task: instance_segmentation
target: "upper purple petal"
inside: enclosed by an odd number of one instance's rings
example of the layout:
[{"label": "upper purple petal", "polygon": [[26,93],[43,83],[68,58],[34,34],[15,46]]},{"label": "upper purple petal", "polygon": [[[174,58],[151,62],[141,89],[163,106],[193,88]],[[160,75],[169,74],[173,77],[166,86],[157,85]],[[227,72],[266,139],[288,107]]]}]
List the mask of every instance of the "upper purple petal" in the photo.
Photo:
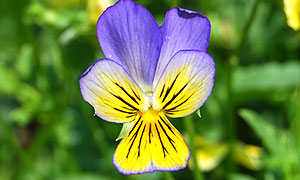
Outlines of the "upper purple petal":
[{"label": "upper purple petal", "polygon": [[146,92],[152,89],[152,85],[162,42],[162,35],[158,25],[150,13],[145,8],[138,4],[137,4],[130,0],[120,0],[114,5],[107,9],[99,18],[97,26],[97,33],[99,42],[103,52],[106,57],[114,60],[123,65],[132,76],[142,89]]},{"label": "upper purple petal", "polygon": [[154,85],[160,77],[164,69],[171,58],[180,50],[188,50],[190,49],[206,51],[209,43],[210,31],[211,26],[209,20],[204,16],[197,12],[192,11],[183,9],[178,7],[174,8],[167,12],[164,24],[161,27],[163,38],[163,42],[155,76]]}]

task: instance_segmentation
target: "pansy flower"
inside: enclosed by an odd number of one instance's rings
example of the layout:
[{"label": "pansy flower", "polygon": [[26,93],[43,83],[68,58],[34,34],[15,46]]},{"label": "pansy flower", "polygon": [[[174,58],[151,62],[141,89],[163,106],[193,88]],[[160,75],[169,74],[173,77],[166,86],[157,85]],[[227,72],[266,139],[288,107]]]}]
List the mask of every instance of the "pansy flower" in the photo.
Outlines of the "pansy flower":
[{"label": "pansy flower", "polygon": [[137,174],[156,171],[167,171],[178,170],[186,167],[190,154],[189,148],[182,136],[169,121],[166,116],[175,118],[189,115],[201,107],[211,93],[214,82],[215,66],[213,58],[205,52],[209,43],[210,29],[210,23],[208,19],[199,13],[179,8],[174,8],[167,12],[163,26],[159,26],[149,12],[143,7],[130,0],[120,0],[114,5],[108,8],[100,17],[97,24],[97,33],[99,42],[106,59],[100,59],[90,66],[79,78],[80,87],[83,98],[94,107],[95,114],[105,120],[118,123],[131,123],[132,125],[114,153],[113,164],[122,174]]}]

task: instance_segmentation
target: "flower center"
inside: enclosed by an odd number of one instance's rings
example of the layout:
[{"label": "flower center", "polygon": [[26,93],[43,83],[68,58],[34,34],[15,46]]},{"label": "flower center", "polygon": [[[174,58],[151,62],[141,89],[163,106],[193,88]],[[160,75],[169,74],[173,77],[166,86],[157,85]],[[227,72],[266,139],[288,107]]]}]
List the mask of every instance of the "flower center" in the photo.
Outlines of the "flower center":
[{"label": "flower center", "polygon": [[141,112],[141,116],[144,118],[142,119],[148,122],[156,122],[158,119],[159,113],[160,112],[152,109],[150,109],[146,111],[142,113]]},{"label": "flower center", "polygon": [[153,94],[152,90],[151,92],[146,92],[147,96],[145,102],[144,101],[142,108],[141,106],[140,112],[143,113],[147,111],[151,111],[151,110],[159,112],[161,111],[161,105],[154,99],[152,95]]}]

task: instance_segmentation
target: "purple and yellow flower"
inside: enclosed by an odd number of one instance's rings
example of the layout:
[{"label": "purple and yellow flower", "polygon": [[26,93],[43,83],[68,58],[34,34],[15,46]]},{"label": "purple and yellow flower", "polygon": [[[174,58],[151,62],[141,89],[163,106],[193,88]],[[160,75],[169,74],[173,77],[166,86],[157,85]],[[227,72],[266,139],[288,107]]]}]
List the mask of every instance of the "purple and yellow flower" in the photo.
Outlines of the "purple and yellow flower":
[{"label": "purple and yellow flower", "polygon": [[181,117],[191,114],[201,107],[211,93],[214,84],[215,66],[213,58],[205,52],[209,44],[210,28],[210,21],[200,13],[180,8],[173,8],[167,14],[163,25],[159,26],[149,12],[143,7],[130,0],[120,0],[114,5],[108,8],[100,17],[97,24],[97,33],[99,42],[106,59],[100,59],[93,64],[81,75],[79,80],[81,92],[84,99],[94,107],[96,115],[107,121],[119,123],[132,123],[132,126],[118,146],[114,154],[113,163],[122,174],[133,174],[160,171],[167,171],[178,170],[186,167],[190,154],[189,148],[182,136],[169,121],[166,117]]}]

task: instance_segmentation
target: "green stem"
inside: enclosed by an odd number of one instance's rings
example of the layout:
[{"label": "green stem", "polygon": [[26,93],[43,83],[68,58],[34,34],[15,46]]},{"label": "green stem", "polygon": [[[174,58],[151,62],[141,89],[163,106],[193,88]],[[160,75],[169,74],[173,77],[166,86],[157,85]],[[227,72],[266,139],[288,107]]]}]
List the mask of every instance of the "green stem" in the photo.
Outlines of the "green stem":
[{"label": "green stem", "polygon": [[193,171],[194,179],[197,180],[204,180],[204,179],[203,175],[198,166],[196,153],[196,149],[194,141],[195,137],[195,131],[194,127],[195,127],[192,116],[188,116],[184,118],[185,126],[185,127],[188,132],[189,138],[190,138],[189,143],[191,154],[191,158],[193,166]]},{"label": "green stem", "polygon": [[[296,111],[296,115],[295,115],[293,120],[292,123],[291,131],[292,131],[294,136],[295,142],[295,146],[296,152],[299,152],[300,150],[300,112],[298,111]],[[295,98],[297,103],[296,104],[297,109],[300,109],[300,87],[296,89],[296,98]],[[296,153],[297,161],[298,161],[298,165],[296,169],[300,172],[300,154],[298,153]]]},{"label": "green stem", "polygon": [[179,3],[179,0],[172,0],[172,7],[178,7]]},{"label": "green stem", "polygon": [[246,38],[250,29],[250,28],[253,23],[255,16],[257,12],[258,6],[260,2],[260,0],[255,0],[254,4],[252,8],[250,16],[242,32],[240,40],[233,54],[233,56],[237,56],[237,57],[239,56],[244,45],[245,44]]},{"label": "green stem", "polygon": [[[86,104],[81,103],[80,105],[81,109],[83,109],[84,120],[85,120],[88,127],[90,131],[93,136],[96,147],[101,153],[105,154],[105,152],[111,151],[109,144],[107,144],[107,142],[103,140],[104,141],[99,141],[95,135],[96,130],[97,132],[97,126],[98,128],[97,122],[93,119],[91,117],[92,115],[86,112],[89,112],[86,107],[87,107]],[[107,157],[108,159],[112,157]]]},{"label": "green stem", "polygon": [[21,161],[25,159],[26,159],[26,155],[18,142],[17,138],[13,130],[10,126],[2,117],[2,113],[0,111],[0,126],[2,127],[3,131],[2,133],[6,135],[7,137],[7,145],[8,143],[11,148],[12,146],[12,150],[11,153],[16,153],[16,158],[20,160]]},{"label": "green stem", "polygon": [[236,135],[236,128],[235,109],[235,102],[232,90],[232,73],[233,67],[231,63],[228,63],[227,66],[227,76],[226,80],[227,92],[227,100],[224,106],[226,106],[224,108],[226,111],[227,124],[226,125],[227,133],[227,137],[229,141],[229,154],[228,159],[226,163],[226,166],[227,172],[231,173],[235,171],[235,166],[233,160],[233,148],[235,143]]},{"label": "green stem", "polygon": [[242,32],[240,40],[234,51],[228,60],[227,65],[227,76],[226,80],[227,92],[227,100],[225,105],[224,103],[224,109],[226,110],[227,126],[227,137],[229,141],[229,157],[227,161],[227,170],[230,174],[231,173],[235,171],[235,166],[233,162],[233,148],[235,143],[236,137],[236,129],[235,108],[235,101],[234,96],[235,98],[232,88],[232,76],[236,63],[233,63],[237,60],[238,60],[246,40],[246,38],[253,23],[258,7],[260,0],[255,0],[254,4],[252,8],[250,16],[246,23],[244,28]]},{"label": "green stem", "polygon": [[174,178],[171,173],[172,172],[166,171],[164,172],[163,172],[166,180],[174,180]]}]

